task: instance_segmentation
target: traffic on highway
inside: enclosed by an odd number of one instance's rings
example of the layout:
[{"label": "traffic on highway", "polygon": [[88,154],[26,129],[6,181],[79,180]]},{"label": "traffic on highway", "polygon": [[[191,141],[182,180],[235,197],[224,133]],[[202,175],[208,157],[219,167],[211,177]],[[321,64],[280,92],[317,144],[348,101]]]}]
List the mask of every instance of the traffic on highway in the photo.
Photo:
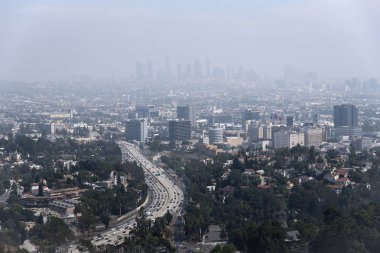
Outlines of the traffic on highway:
[{"label": "traffic on highway", "polygon": [[[139,207],[136,209],[144,208],[146,217],[154,221],[156,218],[164,216],[166,212],[169,212],[175,216],[180,214],[181,209],[183,205],[184,197],[183,192],[177,184],[168,176],[164,170],[156,166],[145,157],[140,151],[138,147],[133,144],[123,141],[118,141],[117,143],[121,149],[123,161],[127,160],[136,162],[144,169],[145,179],[147,185],[150,191],[146,201]],[[130,232],[136,225],[135,219],[137,214],[135,211],[135,214],[122,221],[115,227],[108,231],[98,234],[92,238],[91,243],[97,246],[110,244],[116,246],[122,244],[125,237],[128,237]],[[152,201],[147,201],[149,197]]]}]

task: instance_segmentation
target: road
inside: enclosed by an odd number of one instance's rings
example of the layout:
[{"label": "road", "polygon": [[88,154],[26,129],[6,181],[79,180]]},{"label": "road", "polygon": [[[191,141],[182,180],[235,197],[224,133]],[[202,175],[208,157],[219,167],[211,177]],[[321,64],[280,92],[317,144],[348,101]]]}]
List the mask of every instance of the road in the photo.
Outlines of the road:
[{"label": "road", "polygon": [[[144,206],[147,218],[154,220],[159,217],[161,217],[168,211],[174,215],[178,215],[183,204],[184,198],[183,192],[169,176],[162,169],[157,167],[145,157],[141,153],[138,147],[133,144],[127,142],[119,141],[117,143],[121,150],[123,160],[135,161],[143,167],[145,175],[145,180],[151,192],[153,200],[150,203],[146,202]],[[135,222],[136,214],[121,222],[109,231],[104,232],[93,237],[91,241],[93,245],[97,246],[110,244],[116,246],[121,244],[136,224]]]}]

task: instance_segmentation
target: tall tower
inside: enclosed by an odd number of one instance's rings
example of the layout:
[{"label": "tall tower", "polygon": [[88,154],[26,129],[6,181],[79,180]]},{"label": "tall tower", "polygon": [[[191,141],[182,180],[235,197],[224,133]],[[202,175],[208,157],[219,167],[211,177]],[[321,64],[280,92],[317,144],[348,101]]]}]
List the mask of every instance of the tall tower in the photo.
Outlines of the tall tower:
[{"label": "tall tower", "polygon": [[148,61],[147,64],[147,76],[151,81],[153,78],[153,67],[152,62]]},{"label": "tall tower", "polygon": [[130,120],[126,121],[125,128],[126,137],[127,141],[136,141],[145,142],[145,141],[148,136],[148,127],[147,120],[145,119],[137,119],[135,120]]},{"label": "tall tower", "polygon": [[192,135],[191,126],[191,122],[188,120],[173,120],[169,121],[169,138],[171,142],[176,141],[182,141],[191,140],[191,133]]},{"label": "tall tower", "polygon": [[202,68],[201,64],[199,60],[195,60],[194,63],[194,78],[196,79],[200,79],[202,76]]},{"label": "tall tower", "polygon": [[136,79],[143,79],[145,76],[145,67],[144,63],[143,63],[139,61],[137,61],[136,64]]},{"label": "tall tower", "polygon": [[193,105],[180,105],[178,106],[177,107],[177,118],[181,120],[187,120],[191,121],[191,124],[194,125],[195,125],[196,121],[196,114],[195,109]]},{"label": "tall tower", "polygon": [[334,108],[334,126],[335,128],[344,126],[353,127],[357,127],[358,125],[358,110],[356,106],[357,105],[349,104],[343,104],[341,105],[335,105]]}]

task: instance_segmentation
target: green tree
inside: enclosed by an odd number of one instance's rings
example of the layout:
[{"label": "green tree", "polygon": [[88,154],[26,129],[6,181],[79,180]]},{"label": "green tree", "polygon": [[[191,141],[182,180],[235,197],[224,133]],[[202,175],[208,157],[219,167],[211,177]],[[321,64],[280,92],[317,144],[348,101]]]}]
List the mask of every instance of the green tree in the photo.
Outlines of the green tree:
[{"label": "green tree", "polygon": [[210,252],[211,253],[232,253],[236,252],[236,249],[234,245],[230,244],[225,244],[227,245],[218,245],[213,248]]},{"label": "green tree", "polygon": [[43,186],[42,182],[40,182],[38,188],[38,196],[43,196],[44,195],[43,190]]},{"label": "green tree", "polygon": [[48,221],[44,225],[40,224],[36,224],[30,231],[30,235],[32,242],[39,246],[41,252],[55,252],[55,249],[73,239],[73,234],[72,232],[62,219],[55,217],[49,217]]},{"label": "green tree", "polygon": [[110,216],[106,213],[102,213],[102,215],[100,217],[101,222],[105,225],[106,229],[107,230],[108,230],[110,221]]},{"label": "green tree", "polygon": [[44,215],[40,214],[37,219],[36,221],[38,225],[39,224],[43,225],[44,221],[43,216]]}]

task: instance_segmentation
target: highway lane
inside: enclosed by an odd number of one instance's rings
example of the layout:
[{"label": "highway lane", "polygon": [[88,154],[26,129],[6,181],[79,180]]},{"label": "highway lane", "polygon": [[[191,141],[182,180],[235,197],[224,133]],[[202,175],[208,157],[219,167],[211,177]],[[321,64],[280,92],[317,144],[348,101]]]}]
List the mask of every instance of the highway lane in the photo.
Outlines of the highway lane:
[{"label": "highway lane", "polygon": [[[124,160],[135,161],[143,167],[145,175],[145,180],[151,192],[153,200],[149,204],[143,205],[144,207],[147,218],[154,220],[159,217],[162,217],[168,211],[174,215],[178,215],[183,204],[184,197],[183,192],[168,176],[165,171],[157,167],[145,157],[141,153],[138,147],[133,144],[121,141],[116,144],[118,144],[122,152],[122,159]],[[123,221],[117,226],[92,238],[91,242],[96,246],[110,244],[115,245],[119,245],[123,242],[125,237],[129,236],[130,232],[136,224],[135,221],[136,215],[135,215]]]}]

